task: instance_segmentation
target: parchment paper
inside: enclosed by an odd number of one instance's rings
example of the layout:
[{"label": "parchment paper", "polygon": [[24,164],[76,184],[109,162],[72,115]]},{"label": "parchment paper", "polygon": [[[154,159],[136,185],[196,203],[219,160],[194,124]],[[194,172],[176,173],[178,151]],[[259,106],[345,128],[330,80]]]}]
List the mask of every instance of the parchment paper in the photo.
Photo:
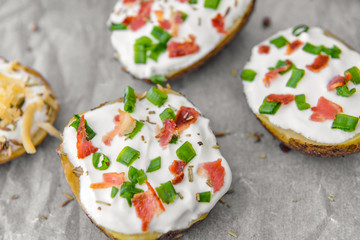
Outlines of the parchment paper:
[{"label": "parchment paper", "polygon": [[[234,193],[224,196],[225,204],[218,203],[206,220],[186,233],[182,239],[234,239],[227,231],[232,231],[241,239],[360,239],[360,177],[360,154],[355,154],[347,157],[330,159],[312,158],[293,151],[282,153],[278,142],[260,124],[247,106],[239,74],[250,55],[251,47],[279,30],[303,23],[328,29],[359,51],[360,47],[360,0],[258,0],[249,22],[236,38],[220,54],[198,70],[172,83],[172,87],[186,95],[210,119],[213,131],[230,131],[229,135],[218,139],[223,154],[232,168]],[[22,63],[38,70],[49,81],[60,101],[61,109],[55,125],[61,131],[73,114],[95,107],[101,103],[123,96],[125,86],[131,85],[138,91],[146,91],[150,85],[132,78],[121,70],[120,64],[114,60],[108,32],[105,23],[116,0],[77,0],[73,1],[57,0],[0,0],[0,55],[10,60],[18,60]],[[62,171],[61,163],[55,151],[60,142],[56,139],[48,136],[38,148],[36,155],[26,155],[0,167],[0,240],[31,239],[108,239],[89,220],[75,200],[62,207],[60,206],[67,198],[62,193],[71,193]],[[248,136],[248,132],[258,132],[264,135],[260,143],[254,143],[254,139]],[[261,22],[265,16],[271,17],[271,26],[264,29]],[[30,30],[33,23],[39,27],[37,31]],[[232,74],[233,69],[238,70],[235,78]],[[18,199],[11,199],[13,195],[19,195]]]}]

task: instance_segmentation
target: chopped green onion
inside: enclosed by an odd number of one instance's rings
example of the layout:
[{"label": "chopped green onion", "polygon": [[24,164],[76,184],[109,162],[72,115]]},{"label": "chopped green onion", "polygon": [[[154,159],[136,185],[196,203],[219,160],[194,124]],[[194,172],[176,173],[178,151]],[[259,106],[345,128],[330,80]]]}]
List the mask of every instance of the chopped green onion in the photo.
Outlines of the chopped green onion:
[{"label": "chopped green onion", "polygon": [[211,192],[209,191],[207,192],[197,193],[196,196],[197,201],[200,202],[210,202],[211,200]]},{"label": "chopped green onion", "polygon": [[337,94],[338,95],[344,97],[349,97],[353,95],[356,91],[356,88],[352,88],[354,89],[349,90],[348,86],[345,83],[345,85],[337,87],[336,86]]},{"label": "chopped green onion", "polygon": [[352,78],[351,76],[350,82],[351,81],[355,84],[360,84],[360,71],[358,67],[355,66],[345,71],[345,75],[347,73],[351,74]]},{"label": "chopped green onion", "polygon": [[323,49],[323,46],[317,46],[310,44],[312,43],[307,42],[303,48],[303,50],[309,53],[317,55],[320,54]]},{"label": "chopped green onion", "polygon": [[196,153],[194,149],[191,144],[187,141],[175,151],[179,159],[185,161],[188,163],[196,156]]},{"label": "chopped green onion", "polygon": [[311,107],[310,104],[306,103],[306,96],[303,94],[299,94],[301,95],[296,95],[295,97],[295,101],[297,105],[298,109],[302,111],[303,110],[309,109]]},{"label": "chopped green onion", "polygon": [[111,192],[111,198],[114,198],[118,192],[119,190],[119,189],[113,186]]},{"label": "chopped green onion", "polygon": [[189,3],[190,4],[194,4],[198,3],[198,0],[190,0]]},{"label": "chopped green onion", "polygon": [[139,158],[140,154],[140,152],[128,146],[127,146],[122,149],[122,150],[119,154],[117,158],[117,161],[122,163],[129,167],[135,160]]},{"label": "chopped green onion", "polygon": [[149,58],[150,58],[157,62],[158,58],[162,53],[166,52],[167,46],[166,44],[162,43],[158,43],[153,45],[152,44],[151,50],[150,48],[151,52],[149,56]]},{"label": "chopped green onion", "polygon": [[217,9],[220,2],[220,0],[205,0],[204,5],[205,8]]},{"label": "chopped green onion", "polygon": [[307,32],[309,28],[307,25],[298,25],[300,26],[296,26],[293,30],[292,34],[296,36],[300,36],[303,32]]},{"label": "chopped green onion", "polygon": [[169,143],[172,144],[176,144],[178,140],[178,136],[175,134],[174,134],[171,139]]},{"label": "chopped green onion", "polygon": [[269,42],[274,45],[278,48],[282,48],[283,47],[288,43],[290,42],[283,36],[279,36],[279,37],[274,39]]},{"label": "chopped green onion", "polygon": [[[110,161],[108,157],[103,154],[102,154],[98,152],[97,152],[93,154],[92,161],[94,168],[100,170],[104,170],[108,169],[108,168],[110,165]],[[100,167],[98,166],[101,155],[103,156],[103,160],[101,161],[101,165]]]},{"label": "chopped green onion", "polygon": [[130,207],[132,206],[132,204],[131,200],[135,194],[143,192],[143,190],[136,188],[134,183],[133,183],[126,181],[122,184],[120,191],[120,196],[127,199],[127,201]]},{"label": "chopped green onion", "polygon": [[166,81],[167,81],[166,77],[163,75],[152,75],[150,78],[151,81],[155,84],[161,84],[159,85],[164,86]]},{"label": "chopped green onion", "polygon": [[146,63],[147,59],[147,51],[151,48],[152,44],[152,40],[148,37],[144,36],[139,38],[135,41],[134,50],[134,59],[135,63]]},{"label": "chopped green onion", "polygon": [[135,92],[133,88],[129,86],[127,86],[125,90],[124,103],[124,110],[129,113],[132,113],[134,111],[136,102],[136,97]]},{"label": "chopped green onion", "polygon": [[288,87],[296,88],[298,83],[303,77],[305,74],[305,70],[296,68],[295,68],[292,70],[292,74],[286,85]]},{"label": "chopped green onion", "polygon": [[[273,70],[280,67],[285,66],[287,65],[286,61],[280,60],[279,60],[275,66],[276,67],[272,67],[268,69],[271,70]],[[284,75],[285,74],[289,71],[294,68],[296,68],[296,67],[291,61],[291,68],[290,66],[287,70],[279,72],[280,75]]]},{"label": "chopped green onion", "polygon": [[154,26],[153,31],[152,29],[151,35],[155,37],[161,43],[166,45],[168,41],[172,38],[172,35],[171,35],[165,30],[159,26]]},{"label": "chopped green onion", "polygon": [[141,169],[139,170],[132,166],[131,165],[128,172],[128,176],[131,182],[137,184],[135,183],[139,183],[141,186],[147,179],[147,177],[144,171],[144,170]]},{"label": "chopped green onion", "polygon": [[168,97],[166,93],[165,93],[159,89],[155,87],[151,87],[149,91],[147,92],[146,97],[150,102],[156,106],[161,107],[166,101]]},{"label": "chopped green onion", "polygon": [[153,172],[160,169],[161,167],[161,157],[158,157],[152,160],[151,161],[146,172]]},{"label": "chopped green onion", "polygon": [[279,102],[268,102],[265,98],[262,104],[259,109],[259,113],[264,114],[268,114],[273,115],[277,112],[281,105],[281,103]]},{"label": "chopped green onion", "polygon": [[175,114],[173,110],[174,109],[168,108],[164,109],[164,111],[162,113],[161,112],[159,116],[162,122],[166,119],[171,119],[175,120]]},{"label": "chopped green onion", "polygon": [[133,139],[141,130],[144,125],[145,124],[141,122],[136,120],[136,125],[133,131],[130,133],[125,136],[127,136],[131,139]]},{"label": "chopped green onion", "polygon": [[[87,122],[86,118],[85,120],[85,127],[87,138],[86,138],[88,141],[92,139],[96,134],[88,125]],[[75,128],[77,132],[78,129],[78,125],[79,127],[81,117],[80,116],[76,114],[77,115],[74,115],[75,120],[70,124],[70,126]]]},{"label": "chopped green onion", "polygon": [[120,23],[121,24],[111,24],[110,29],[111,31],[118,30],[126,30],[127,28],[127,26]]},{"label": "chopped green onion", "polygon": [[180,11],[180,12],[182,16],[182,20],[185,21],[187,19],[188,15],[187,13]]},{"label": "chopped green onion", "polygon": [[346,132],[351,132],[355,131],[357,125],[360,118],[344,114],[337,114],[335,119],[332,125],[332,129],[338,129],[342,130]]},{"label": "chopped green onion", "polygon": [[163,202],[167,204],[174,202],[174,201],[176,198],[177,194],[171,182],[172,181],[168,181],[168,182],[162,184],[158,187],[155,188],[157,193],[159,197],[162,201]]},{"label": "chopped green onion", "polygon": [[241,78],[246,81],[250,81],[250,82],[254,80],[257,73],[256,71],[249,69],[244,69],[241,74]]},{"label": "chopped green onion", "polygon": [[322,46],[322,51],[326,54],[330,56],[332,57],[330,58],[340,58],[340,55],[342,51],[335,45],[334,44],[333,48],[327,48],[324,46]]}]

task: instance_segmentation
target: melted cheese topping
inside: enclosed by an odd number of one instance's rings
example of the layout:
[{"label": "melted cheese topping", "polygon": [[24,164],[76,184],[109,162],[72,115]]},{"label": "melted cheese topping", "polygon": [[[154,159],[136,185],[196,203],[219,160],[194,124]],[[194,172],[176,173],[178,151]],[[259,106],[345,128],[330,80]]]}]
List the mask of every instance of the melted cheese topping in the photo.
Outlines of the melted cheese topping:
[{"label": "melted cheese topping", "polygon": [[[168,94],[168,99],[163,106],[159,108],[150,103],[146,98],[141,101],[137,100],[135,111],[131,113],[132,117],[138,120],[145,120],[149,116],[149,122],[145,122],[143,128],[132,140],[117,136],[113,140],[110,146],[106,146],[102,141],[102,137],[114,128],[114,116],[118,114],[118,109],[124,110],[124,103],[113,103],[89,112],[85,113],[85,118],[90,127],[96,132],[96,136],[91,140],[94,146],[99,148],[99,152],[104,153],[111,161],[110,167],[103,171],[96,170],[92,164],[92,155],[82,159],[77,159],[76,136],[76,130],[72,127],[67,126],[64,131],[63,149],[69,159],[75,167],[82,166],[84,173],[80,178],[80,201],[87,214],[99,225],[119,233],[130,234],[142,233],[141,228],[141,220],[137,217],[134,207],[129,207],[125,198],[120,197],[119,192],[113,200],[110,196],[111,188],[94,190],[89,187],[92,183],[102,182],[102,174],[108,172],[125,172],[127,177],[129,168],[116,161],[118,154],[126,145],[140,151],[140,157],[132,164],[135,168],[147,170],[151,160],[161,155],[161,169],[151,173],[146,173],[148,180],[153,188],[174,178],[168,169],[174,160],[179,160],[175,152],[186,140],[191,143],[197,154],[195,158],[190,161],[184,170],[185,176],[181,183],[174,185],[175,190],[183,195],[183,199],[177,197],[173,204],[164,204],[166,211],[153,218],[148,231],[163,233],[173,230],[187,228],[192,221],[198,218],[204,213],[209,212],[230,187],[231,181],[231,173],[230,168],[218,149],[212,148],[217,144],[215,136],[209,127],[209,120],[199,115],[199,119],[181,134],[176,144],[169,144],[164,150],[159,144],[156,131],[157,125],[162,126],[159,114],[167,107],[172,107],[178,110],[181,106],[194,107],[185,97],[172,94]],[[222,165],[225,169],[225,183],[219,192],[213,193],[213,189],[206,184],[207,179],[198,177],[196,173],[200,163],[217,161],[218,157],[222,159]],[[211,203],[199,203],[196,199],[196,193],[212,191]],[[194,181],[189,183],[188,168],[193,165]],[[136,187],[147,191],[146,184],[141,185],[137,184]],[[111,204],[111,207],[95,202],[100,201]],[[155,114],[148,114],[154,110]],[[204,145],[199,145],[200,140]]]},{"label": "melted cheese topping", "polygon": [[[214,49],[223,39],[225,35],[218,32],[213,26],[211,20],[219,13],[223,16],[228,12],[225,18],[225,29],[230,29],[236,20],[243,17],[251,0],[222,0],[216,10],[203,7],[205,0],[198,0],[197,4],[182,3],[177,0],[160,0],[153,3],[149,22],[144,26],[135,32],[131,30],[120,30],[112,32],[111,40],[114,48],[118,52],[120,61],[126,69],[133,75],[139,78],[149,78],[153,75],[167,75],[175,71],[189,67],[204,57]],[[189,15],[185,21],[179,25],[179,32],[177,37],[173,37],[170,41],[184,42],[189,38],[189,34],[193,34],[196,38],[196,44],[200,45],[200,50],[196,53],[181,57],[169,58],[168,51],[160,55],[157,62],[149,58],[145,64],[136,64],[134,61],[134,46],[135,40],[143,36],[150,37],[155,42],[159,42],[151,34],[153,27],[159,25],[156,15],[154,13],[155,10],[164,10],[164,19],[170,19],[171,14],[171,10],[181,11]],[[125,4],[120,0],[116,5],[113,12],[110,17],[109,24],[114,23],[120,23],[128,16],[137,15],[139,8],[139,4]]]},{"label": "melted cheese topping", "polygon": [[[346,97],[338,96],[336,90],[332,91],[328,91],[327,86],[329,81],[335,76],[339,75],[344,76],[344,72],[348,69],[354,66],[360,67],[360,54],[350,49],[341,42],[324,34],[323,30],[319,28],[310,28],[308,32],[304,33],[297,37],[292,34],[292,29],[285,30],[278,33],[256,46],[252,50],[252,55],[249,62],[245,65],[244,69],[251,69],[258,72],[253,82],[243,81],[245,94],[249,105],[254,113],[259,114],[259,109],[265,97],[271,94],[305,94],[307,102],[313,107],[317,105],[318,99],[322,96],[331,101],[341,106],[344,114],[359,117],[360,113],[360,109],[358,105],[360,102],[360,85],[354,85],[351,81],[348,84],[349,89],[356,88],[357,92],[350,97]],[[311,121],[310,118],[313,112],[310,108],[301,112],[294,101],[287,105],[282,104],[276,115],[267,115],[271,123],[284,129],[290,129],[302,135],[307,138],[320,143],[331,144],[338,144],[350,139],[360,132],[359,124],[354,132],[345,132],[341,130],[331,128],[333,120],[328,120],[324,122],[319,122]],[[299,68],[305,70],[305,74],[298,84],[296,88],[285,87],[290,77],[292,72],[291,70],[283,75],[278,75],[278,78],[272,82],[269,88],[264,86],[263,79],[269,67],[274,67],[278,60],[290,60]],[[305,65],[311,65],[317,56],[304,51],[302,48],[308,42],[316,46],[323,45],[331,49],[335,45],[339,47],[342,52],[339,59],[330,58],[328,66],[319,72],[315,73],[307,69]],[[304,44],[303,46],[290,55],[285,55],[286,51],[286,46],[279,49],[270,43],[271,40],[276,38],[283,35],[290,43],[299,38]],[[258,54],[258,45],[269,45],[271,48],[269,54]]]}]

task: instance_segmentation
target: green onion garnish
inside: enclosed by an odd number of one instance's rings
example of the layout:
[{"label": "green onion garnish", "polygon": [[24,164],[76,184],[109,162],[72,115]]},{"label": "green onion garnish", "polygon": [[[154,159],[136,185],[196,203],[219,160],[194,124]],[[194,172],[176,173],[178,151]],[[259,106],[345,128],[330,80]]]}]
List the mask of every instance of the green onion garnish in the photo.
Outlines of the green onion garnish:
[{"label": "green onion garnish", "polygon": [[113,186],[111,192],[111,198],[114,198],[115,197],[119,190],[118,188]]},{"label": "green onion garnish", "polygon": [[138,183],[141,185],[147,180],[147,177],[144,171],[144,170],[141,169],[139,170],[132,166],[131,165],[128,172],[128,176],[130,181],[135,184]]},{"label": "green onion garnish", "polygon": [[[92,139],[92,138],[97,134],[88,126],[86,118],[85,121],[85,127],[87,138],[88,141]],[[77,132],[80,121],[81,117],[80,116],[76,114],[77,115],[74,115],[75,120],[70,124],[70,126],[75,128]]]},{"label": "green onion garnish", "polygon": [[139,38],[135,41],[134,50],[134,59],[135,63],[146,63],[147,59],[147,51],[151,48],[152,44],[152,40],[148,37],[144,36]]},{"label": "green onion garnish", "polygon": [[210,202],[211,200],[211,192],[209,191],[207,192],[197,193],[196,196],[196,200],[199,202]]},{"label": "green onion garnish", "polygon": [[126,30],[127,28],[127,26],[120,23],[121,24],[111,24],[110,29],[111,31],[118,30]]},{"label": "green onion garnish", "polygon": [[295,97],[295,101],[297,105],[298,109],[302,111],[303,110],[309,109],[311,107],[310,104],[306,103],[306,96],[303,94],[299,94],[301,95],[296,95]]},{"label": "green onion garnish", "polygon": [[288,87],[296,88],[298,83],[303,77],[305,74],[305,70],[296,68],[295,68],[292,70],[292,74],[286,85]]},{"label": "green onion garnish", "polygon": [[351,76],[350,82],[351,81],[355,84],[360,84],[360,71],[358,67],[355,66],[345,71],[345,75],[347,73],[351,74],[352,78]]},{"label": "green onion garnish", "polygon": [[178,140],[178,136],[174,134],[171,139],[169,143],[172,144],[176,144]]},{"label": "green onion garnish", "polygon": [[180,12],[182,16],[182,20],[185,21],[187,19],[188,15],[187,13],[180,11]]},{"label": "green onion garnish", "polygon": [[354,89],[349,90],[348,86],[345,83],[345,85],[337,87],[336,86],[337,94],[338,95],[344,97],[349,97],[353,95],[356,91],[356,88],[352,88]]},{"label": "green onion garnish", "polygon": [[151,161],[148,168],[146,172],[153,172],[160,169],[161,167],[161,157],[158,157],[152,160]]},{"label": "green onion garnish", "polygon": [[194,4],[198,3],[198,0],[190,0],[189,3],[190,4]]},{"label": "green onion garnish", "polygon": [[134,111],[136,102],[136,97],[135,92],[133,88],[129,86],[127,86],[125,90],[124,103],[124,110],[129,113],[132,113]]},{"label": "green onion garnish", "polygon": [[217,9],[220,2],[220,0],[205,0],[204,5],[205,8]]},{"label": "green onion garnish", "polygon": [[333,48],[327,48],[324,46],[322,46],[322,51],[326,54],[330,56],[332,57],[330,58],[340,58],[340,55],[342,51],[335,45],[334,44]]},{"label": "green onion garnish", "polygon": [[254,80],[257,73],[256,71],[249,69],[244,69],[241,74],[241,78],[246,81],[250,81],[250,82]]},{"label": "green onion garnish", "polygon": [[196,153],[194,149],[191,144],[187,141],[175,151],[179,159],[185,161],[188,163],[196,156]]},{"label": "green onion garnish", "polygon": [[[104,170],[108,169],[108,168],[110,165],[110,161],[108,157],[101,153],[97,152],[93,154],[92,161],[94,168],[100,170]],[[103,156],[103,160],[101,161],[101,165],[100,167],[98,166],[101,155]]]},{"label": "green onion garnish", "polygon": [[127,199],[127,201],[130,207],[132,206],[132,204],[131,200],[135,194],[143,192],[143,190],[136,188],[134,183],[133,183],[126,181],[122,184],[120,191],[120,196]]},{"label": "green onion garnish", "polygon": [[[275,66],[275,67],[268,68],[269,70],[273,70],[280,67],[285,66],[287,65],[286,61],[280,60],[278,60],[278,61]],[[294,68],[296,68],[296,67],[291,61],[291,68],[290,66],[287,70],[279,72],[280,75],[284,75],[285,74],[289,71]]]},{"label": "green onion garnish", "polygon": [[154,26],[153,31],[152,29],[151,35],[155,37],[161,43],[166,45],[168,41],[172,38],[172,35],[171,35],[165,30],[159,26]]},{"label": "green onion garnish", "polygon": [[155,87],[151,87],[149,91],[147,92],[146,97],[150,102],[156,106],[161,107],[166,101],[168,97],[166,93],[165,93],[159,89]]},{"label": "green onion garnish", "polygon": [[269,42],[274,45],[278,48],[282,48],[283,47],[288,43],[290,42],[283,36],[279,36],[279,37],[274,39]]},{"label": "green onion garnish", "polygon": [[151,52],[151,54],[150,52],[149,58],[154,59],[152,60],[157,61],[159,56],[163,53],[166,52],[167,46],[167,45],[163,43],[159,43],[157,44],[152,45],[151,50],[150,48]]},{"label": "green onion garnish", "polygon": [[300,26],[296,26],[293,30],[292,34],[296,36],[300,36],[303,32],[307,32],[309,28],[307,25],[298,25]]},{"label": "green onion garnish", "polygon": [[164,111],[162,113],[161,112],[159,116],[162,122],[166,119],[171,119],[175,120],[175,114],[173,110],[174,109],[168,108],[164,109]]},{"label": "green onion garnish", "polygon": [[338,129],[342,130],[346,132],[351,132],[355,131],[357,125],[360,118],[344,114],[337,114],[335,119],[332,125],[332,129]]},{"label": "green onion garnish", "polygon": [[164,86],[166,81],[167,81],[166,77],[163,75],[152,75],[150,78],[151,81],[155,84],[161,84],[159,85]]},{"label": "green onion garnish", "polygon": [[136,120],[136,125],[133,131],[130,133],[125,136],[127,136],[131,139],[133,139],[141,130],[144,125],[145,124],[141,122]]},{"label": "green onion garnish", "polygon": [[269,114],[273,115],[277,112],[281,105],[281,103],[279,102],[268,102],[265,98],[262,104],[259,109],[259,113],[264,114]]},{"label": "green onion garnish", "polygon": [[159,197],[162,201],[163,202],[167,204],[174,202],[174,201],[176,198],[177,194],[171,182],[172,181],[168,181],[168,182],[162,184],[158,187],[155,188],[157,193]]},{"label": "green onion garnish", "polygon": [[307,42],[303,48],[303,50],[309,53],[317,55],[320,54],[323,49],[323,46],[316,46],[308,42]]},{"label": "green onion garnish", "polygon": [[127,146],[122,149],[122,150],[119,154],[117,158],[117,161],[122,163],[129,167],[135,160],[139,158],[140,154],[140,152],[128,146]]}]

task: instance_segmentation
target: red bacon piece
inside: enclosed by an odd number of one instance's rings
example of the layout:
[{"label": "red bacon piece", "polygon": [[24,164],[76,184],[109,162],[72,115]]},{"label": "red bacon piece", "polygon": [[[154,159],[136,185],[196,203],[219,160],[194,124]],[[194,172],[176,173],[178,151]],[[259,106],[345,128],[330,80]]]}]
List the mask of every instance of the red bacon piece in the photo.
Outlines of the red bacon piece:
[{"label": "red bacon piece", "polygon": [[329,81],[329,82],[327,86],[328,91],[333,91],[337,87],[345,85],[346,81],[345,83],[345,78],[342,76],[338,75],[334,77]]},{"label": "red bacon piece", "polygon": [[139,8],[138,16],[141,16],[147,19],[148,18],[150,17],[152,5],[154,1],[152,0],[148,0],[146,1],[142,1],[140,5],[140,10]]},{"label": "red bacon piece", "polygon": [[171,141],[172,137],[176,131],[176,124],[173,119],[165,119],[163,122],[163,127],[161,133],[159,134],[160,140],[160,144],[162,147],[166,147],[169,143]]},{"label": "red bacon piece", "polygon": [[290,55],[291,54],[298,49],[304,44],[301,40],[298,39],[296,40],[291,43],[289,43],[287,44],[286,55]]},{"label": "red bacon piece", "polygon": [[329,58],[330,59],[328,55],[325,55],[319,54],[312,64],[310,65],[306,65],[307,68],[311,71],[315,72],[315,73],[319,72],[327,66],[329,62]]},{"label": "red bacon piece", "polygon": [[318,122],[323,122],[327,120],[331,120],[335,119],[337,114],[338,114],[344,111],[343,110],[341,106],[335,103],[330,101],[323,97],[320,97],[318,101],[317,106],[311,108],[311,109],[314,113],[311,115],[310,120]]},{"label": "red bacon piece", "polygon": [[137,1],[138,0],[123,0],[123,2],[124,4],[133,3]]},{"label": "red bacon piece", "polygon": [[184,169],[187,163],[185,162],[187,161],[178,160],[174,160],[172,164],[169,167],[170,172],[176,177],[172,180],[172,182],[174,185],[179,183],[183,180],[184,176]]},{"label": "red bacon piece", "polygon": [[286,105],[295,100],[295,96],[291,94],[271,94],[267,96],[266,99],[269,102],[280,102]]},{"label": "red bacon piece", "polygon": [[270,50],[270,46],[266,45],[260,45],[258,49],[259,54],[268,54]]},{"label": "red bacon piece", "polygon": [[201,163],[197,171],[197,174],[201,177],[207,178],[211,183],[213,187],[214,191],[214,193],[220,190],[224,184],[225,174],[225,169],[221,164],[222,159],[219,158],[219,159],[213,162],[211,162]]},{"label": "red bacon piece", "polygon": [[[136,31],[145,25],[148,18],[149,19],[150,18],[152,3],[153,5],[153,0],[149,0],[147,1],[142,1],[140,4],[140,8],[137,15],[135,16],[129,16],[124,19],[122,23],[123,25],[128,26],[129,26],[132,31]],[[127,1],[125,0],[124,3],[133,3],[137,1],[129,0]]]},{"label": "red bacon piece", "polygon": [[87,135],[85,127],[85,120],[84,115],[82,115],[80,121],[77,132],[77,141],[76,145],[77,149],[77,157],[80,159],[82,159],[97,151],[99,149],[95,147],[94,147],[91,141],[89,140],[88,142],[87,137]]},{"label": "red bacon piece", "polygon": [[148,181],[146,181],[147,187],[148,185],[148,190],[145,192],[135,194],[132,200],[132,203],[135,209],[137,216],[141,219],[142,223],[142,231],[145,232],[148,230],[149,225],[152,220],[154,216],[158,216],[163,212],[165,212],[165,209],[159,198],[157,196],[154,189],[152,187]]},{"label": "red bacon piece", "polygon": [[175,120],[176,125],[178,129],[179,134],[189,127],[192,124],[196,122],[199,116],[199,112],[197,112],[194,108],[184,107],[186,106],[181,106],[176,115]]},{"label": "red bacon piece", "polygon": [[122,184],[125,180],[125,173],[123,172],[119,173],[113,172],[111,173],[104,173],[103,176],[103,182],[98,183],[94,183],[90,185],[90,188],[95,189],[100,189],[109,188],[113,186],[117,186],[122,185]]},{"label": "red bacon piece", "polygon": [[288,70],[291,66],[292,64],[290,60],[286,60],[286,65],[284,66],[279,67],[273,70],[272,70],[265,74],[265,78],[263,80],[265,86],[268,87],[270,86],[271,82],[277,78],[279,73]]},{"label": "red bacon piece", "polygon": [[175,41],[171,41],[168,45],[167,49],[169,53],[169,57],[171,58],[184,56],[188,55],[193,54],[199,51],[200,49],[199,44],[198,46],[195,42],[195,36],[191,35],[189,35],[190,41],[184,42],[185,43],[180,43]]},{"label": "red bacon piece", "polygon": [[228,32],[225,29],[225,20],[224,16],[222,16],[219,12],[212,20],[212,24],[215,29],[216,29],[218,33],[226,34]]},{"label": "red bacon piece", "polygon": [[348,82],[352,77],[351,73],[347,72],[345,74],[345,81]]}]

